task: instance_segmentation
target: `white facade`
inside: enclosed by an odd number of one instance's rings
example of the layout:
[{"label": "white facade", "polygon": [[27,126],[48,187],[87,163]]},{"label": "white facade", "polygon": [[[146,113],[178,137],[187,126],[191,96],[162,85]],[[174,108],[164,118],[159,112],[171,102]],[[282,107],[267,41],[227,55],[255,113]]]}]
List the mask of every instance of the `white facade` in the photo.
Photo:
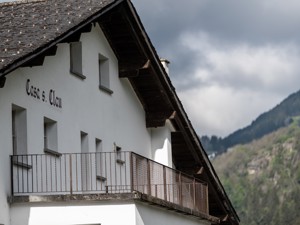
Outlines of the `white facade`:
[{"label": "white facade", "polygon": [[[118,73],[118,61],[98,25],[96,25],[91,32],[82,34],[80,40],[82,44],[83,74],[87,79],[83,79],[70,73],[70,51],[68,43],[59,44],[55,56],[46,57],[43,66],[20,68],[9,74],[4,88],[0,89],[0,207],[0,224],[11,225],[19,225],[24,224],[33,225],[62,224],[60,225],[83,224],[128,225],[135,224],[139,225],[164,224],[207,224],[194,219],[156,207],[134,202],[100,202],[44,203],[15,203],[10,205],[7,199],[11,194],[11,176],[9,172],[10,164],[9,156],[13,154],[13,142],[22,154],[44,154],[45,147],[59,153],[115,152],[117,147],[124,151],[131,151],[172,168],[171,133],[174,129],[167,120],[165,127],[147,129],[145,123],[145,112],[139,100],[129,82],[126,78],[120,79]],[[99,88],[99,55],[108,59],[109,65],[109,87],[114,93],[109,93]],[[24,118],[19,119],[26,122],[13,129],[13,110],[23,113]],[[24,138],[15,142],[13,132],[21,132]],[[45,132],[49,132],[53,136],[45,137]],[[24,148],[20,150],[19,144],[23,144]],[[48,137],[47,146],[45,146],[45,141]],[[51,126],[47,127],[48,122]]]},{"label": "white facade", "polygon": [[[134,151],[147,157],[151,157],[151,133],[145,126],[145,114],[139,101],[127,80],[118,78],[118,64],[117,60],[98,26],[90,33],[85,33],[81,36],[83,55],[83,73],[87,78],[83,80],[71,74],[70,73],[69,44],[59,44],[56,55],[51,57],[46,57],[43,66],[19,69],[8,76],[5,88],[0,90],[1,98],[1,111],[6,109],[6,113],[7,118],[1,118],[5,127],[11,129],[11,105],[14,104],[26,109],[27,113],[27,123],[28,153],[41,153],[44,147],[43,130],[43,118],[47,117],[57,122],[58,129],[58,152],[80,152],[80,131],[87,133],[89,138],[89,152],[95,151],[95,138],[102,140],[102,147],[104,151],[114,151],[114,142],[125,151]],[[113,92],[111,95],[99,89],[98,57],[99,53],[109,58],[110,87]],[[40,89],[40,96],[45,90],[45,103],[40,99],[30,96],[26,92],[26,85],[29,78],[30,81],[29,86]],[[62,106],[61,108],[51,105],[48,98],[50,90],[54,90],[57,97],[61,98]],[[6,149],[11,149],[11,141],[7,141]],[[11,139],[9,130],[7,130],[7,139]]]},{"label": "white facade", "polygon": [[203,221],[201,222],[197,219],[185,216],[179,214],[165,209],[141,203],[125,202],[116,202],[112,203],[106,202],[99,202],[87,204],[80,202],[71,205],[66,203],[60,204],[55,203],[46,205],[38,204],[30,204],[13,206],[12,211],[13,214],[19,216],[14,216],[11,221],[13,225],[21,225],[25,224],[32,225],[79,225],[117,225],[121,224],[126,225],[155,225],[159,224],[170,225],[180,225],[184,224],[189,225],[206,225],[210,224]]}]

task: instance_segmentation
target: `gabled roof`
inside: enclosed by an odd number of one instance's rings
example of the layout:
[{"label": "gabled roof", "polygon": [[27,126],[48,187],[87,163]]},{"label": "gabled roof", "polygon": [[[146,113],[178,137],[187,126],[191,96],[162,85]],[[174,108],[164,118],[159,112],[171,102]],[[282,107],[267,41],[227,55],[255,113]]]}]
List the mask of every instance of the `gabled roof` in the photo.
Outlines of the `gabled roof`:
[{"label": "gabled roof", "polygon": [[83,1],[77,0],[26,0],[22,1],[17,1],[6,3],[0,3],[1,12],[0,13],[1,28],[0,39],[0,76],[9,72],[14,68],[14,65],[20,65],[25,61],[29,54],[40,51],[44,46],[48,46],[52,42],[56,42],[62,35],[72,31],[74,27],[80,26],[81,22],[90,18],[95,14],[104,9],[108,10],[108,5],[116,4],[121,1],[107,0],[87,0]]},{"label": "gabled roof", "polygon": [[42,65],[45,56],[56,54],[56,47],[57,43],[79,41],[81,33],[90,31],[93,23],[98,23],[103,31],[114,52],[118,59],[119,67],[119,76],[128,79],[144,107],[146,114],[146,127],[152,127],[163,126],[167,118],[171,121],[176,128],[176,132],[172,133],[173,160],[176,168],[205,180],[209,186],[209,207],[210,214],[221,219],[221,224],[239,224],[239,219],[218,178],[182,105],[168,76],[165,71],[155,50],[130,0],[42,0],[5,3],[0,4],[0,79],[21,66],[33,66]]}]

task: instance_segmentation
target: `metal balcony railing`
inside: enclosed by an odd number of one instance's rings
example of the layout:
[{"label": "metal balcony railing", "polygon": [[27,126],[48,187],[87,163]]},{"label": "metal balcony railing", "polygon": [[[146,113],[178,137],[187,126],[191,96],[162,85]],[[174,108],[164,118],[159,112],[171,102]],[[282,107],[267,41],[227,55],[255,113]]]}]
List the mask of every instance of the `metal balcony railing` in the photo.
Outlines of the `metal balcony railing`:
[{"label": "metal balcony railing", "polygon": [[11,155],[11,177],[12,192],[14,196],[39,195],[72,194],[110,194],[139,192],[156,198],[204,213],[208,214],[208,194],[207,185],[196,179],[190,176],[134,153],[130,152],[108,152],[104,153],[69,153],[53,155],[49,154]]}]

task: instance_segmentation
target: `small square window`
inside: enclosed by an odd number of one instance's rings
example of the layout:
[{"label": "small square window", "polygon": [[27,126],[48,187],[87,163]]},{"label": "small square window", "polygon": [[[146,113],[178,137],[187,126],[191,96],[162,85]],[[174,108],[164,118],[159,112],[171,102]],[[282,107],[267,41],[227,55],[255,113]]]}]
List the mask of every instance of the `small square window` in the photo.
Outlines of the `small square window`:
[{"label": "small square window", "polygon": [[27,153],[27,118],[26,109],[16,105],[12,105],[12,138],[13,156],[14,154],[13,161],[14,165],[25,168],[26,169],[31,169],[32,167],[28,163],[27,157],[25,156]]},{"label": "small square window", "polygon": [[[97,180],[102,182],[102,183],[106,181],[107,180],[106,175],[107,174],[105,166],[105,158],[106,153],[103,153],[102,150],[102,140],[96,138],[95,142],[96,146],[95,145],[96,149],[96,176]],[[102,187],[101,185],[101,190],[104,190],[105,187],[104,186]]]},{"label": "small square window", "polygon": [[100,89],[101,89],[109,93],[110,94],[114,93],[113,92],[110,88],[110,81],[109,64],[109,59],[106,57],[100,54],[99,55],[99,85]]},{"label": "small square window", "polygon": [[58,147],[57,132],[57,122],[48,118],[44,117],[44,151],[47,153],[56,155],[57,154],[61,154],[57,152]]},{"label": "small square window", "polygon": [[23,108],[16,105],[12,105],[12,138],[13,154],[16,155],[23,155],[27,154],[27,116],[26,109]]},{"label": "small square window", "polygon": [[82,79],[83,79],[87,78],[83,75],[82,62],[82,43],[80,42],[74,42],[70,43],[70,72],[75,75],[76,75]]}]

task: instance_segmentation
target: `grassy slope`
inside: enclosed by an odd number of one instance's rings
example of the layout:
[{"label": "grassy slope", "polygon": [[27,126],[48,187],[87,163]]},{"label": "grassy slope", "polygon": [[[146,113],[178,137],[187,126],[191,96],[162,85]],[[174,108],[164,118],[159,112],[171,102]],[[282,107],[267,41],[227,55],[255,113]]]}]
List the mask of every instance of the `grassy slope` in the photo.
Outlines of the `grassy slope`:
[{"label": "grassy slope", "polygon": [[282,128],[277,131],[249,144],[236,146],[226,153],[218,157],[212,162],[227,192],[241,219],[241,225],[255,225],[253,224],[265,225],[300,224],[300,130],[297,119],[295,122],[288,127]]}]

